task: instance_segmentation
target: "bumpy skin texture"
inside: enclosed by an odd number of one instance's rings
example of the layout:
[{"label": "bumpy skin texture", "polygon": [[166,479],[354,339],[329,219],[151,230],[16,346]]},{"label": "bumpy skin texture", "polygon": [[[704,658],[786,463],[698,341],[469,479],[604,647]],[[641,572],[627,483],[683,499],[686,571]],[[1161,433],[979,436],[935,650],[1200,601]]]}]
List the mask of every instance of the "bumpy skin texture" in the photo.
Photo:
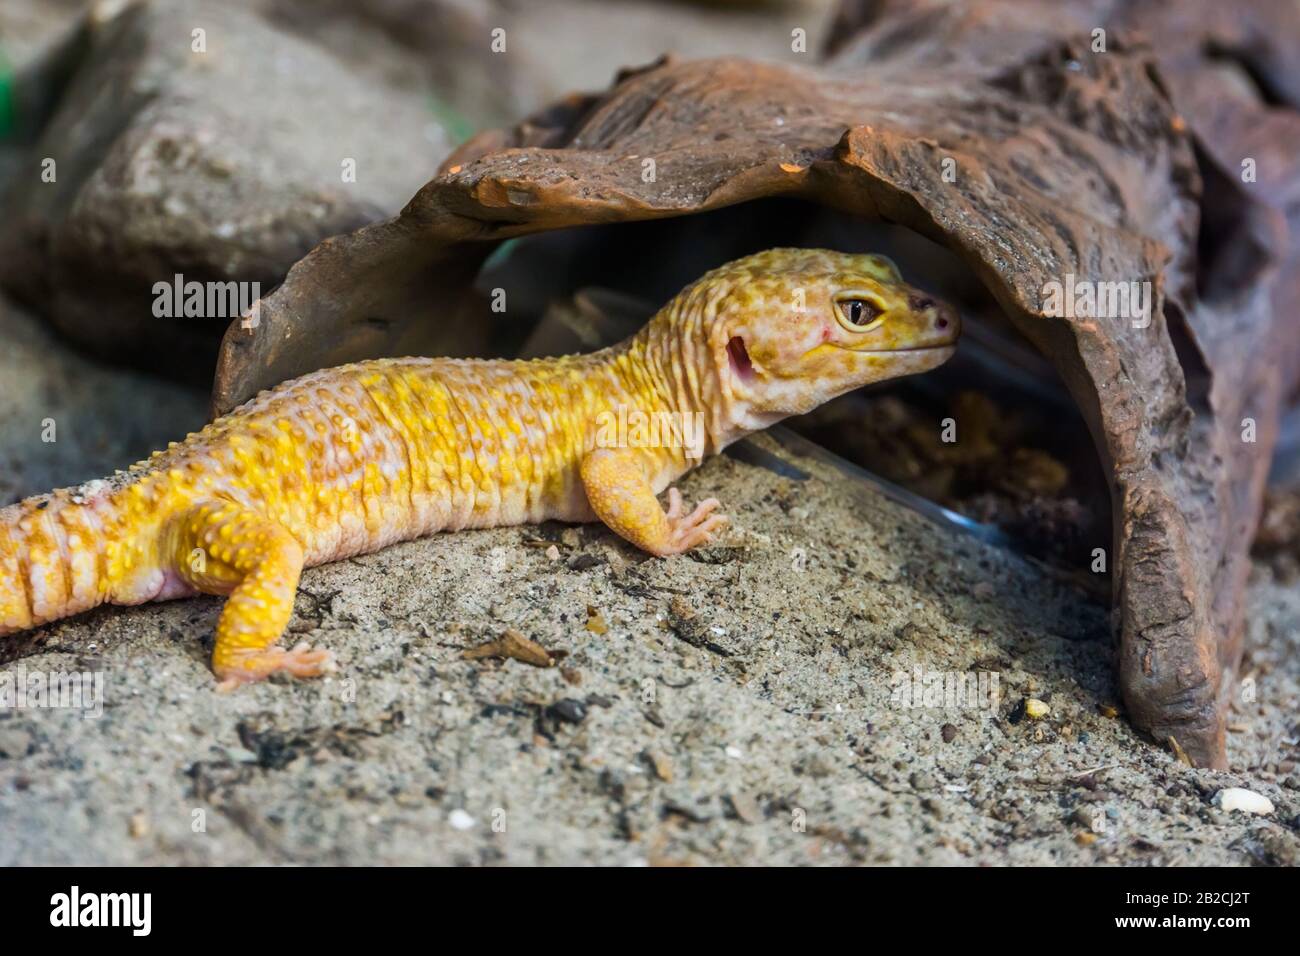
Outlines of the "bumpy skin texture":
[{"label": "bumpy skin texture", "polygon": [[[0,637],[107,603],[130,605],[203,593],[228,597],[217,627],[212,669],[227,688],[282,670],[309,677],[331,669],[329,653],[300,645],[288,651],[277,646],[288,622],[301,569],[441,531],[557,520],[580,522],[598,519],[639,548],[664,557],[708,542],[725,521],[712,498],[688,513],[674,488],[666,511],[655,497],[700,460],[748,434],[866,383],[931,369],[951,356],[960,329],[956,312],[904,284],[895,267],[882,257],[775,248],[720,267],[686,288],[629,341],[592,354],[524,362],[413,358],[377,360],[316,372],[263,393],[234,412],[112,478],[31,498],[0,511]],[[638,412],[668,427],[637,430]]]}]

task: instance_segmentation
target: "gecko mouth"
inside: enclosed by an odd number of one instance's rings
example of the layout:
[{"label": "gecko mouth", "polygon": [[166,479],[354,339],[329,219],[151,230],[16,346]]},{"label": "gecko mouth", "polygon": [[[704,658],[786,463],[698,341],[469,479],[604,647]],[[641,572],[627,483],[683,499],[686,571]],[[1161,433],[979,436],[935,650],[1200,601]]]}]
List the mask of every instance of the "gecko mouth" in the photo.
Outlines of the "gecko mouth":
[{"label": "gecko mouth", "polygon": [[877,349],[861,349],[844,346],[838,346],[845,350],[860,354],[876,354],[881,355],[901,353],[915,353],[936,352],[946,350],[955,350],[957,343],[953,340],[952,342],[936,345],[919,346]]},{"label": "gecko mouth", "polygon": [[735,336],[728,342],[727,351],[732,372],[740,379],[747,382],[752,380],[754,376],[752,361],[749,355],[743,338]]}]

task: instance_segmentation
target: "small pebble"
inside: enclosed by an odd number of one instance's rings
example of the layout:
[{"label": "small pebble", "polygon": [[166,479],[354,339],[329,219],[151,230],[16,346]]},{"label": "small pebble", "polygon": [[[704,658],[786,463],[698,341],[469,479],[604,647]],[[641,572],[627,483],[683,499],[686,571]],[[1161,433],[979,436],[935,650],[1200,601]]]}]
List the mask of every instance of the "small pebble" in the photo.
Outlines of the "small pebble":
[{"label": "small pebble", "polygon": [[1027,698],[1024,705],[1025,709],[1025,715],[1032,719],[1040,719],[1050,714],[1050,707],[1044,702],[1035,698]]},{"label": "small pebble", "polygon": [[23,757],[35,749],[35,742],[33,736],[23,728],[0,728],[0,759],[6,758],[15,759]]},{"label": "small pebble", "polygon": [[673,765],[669,757],[659,751],[647,750],[643,755],[654,771],[655,775],[663,782],[670,783],[674,780]]},{"label": "small pebble", "polygon": [[1072,820],[1090,831],[1099,828],[1094,825],[1101,822],[1097,816],[1096,808],[1092,808],[1085,806],[1081,806],[1076,809],[1072,815]]},{"label": "small pebble", "polygon": [[585,720],[587,713],[587,708],[584,702],[571,698],[564,698],[547,707],[544,713],[549,717],[554,720],[570,724],[578,724]]},{"label": "small pebble", "polygon": [[1235,810],[1258,815],[1268,815],[1274,812],[1274,806],[1268,798],[1256,792],[1243,788],[1226,788],[1217,792],[1212,799],[1212,804],[1227,812]]},{"label": "small pebble", "polygon": [[452,811],[448,816],[448,820],[453,829],[461,831],[469,830],[474,826],[476,822],[472,816],[464,810],[459,808]]},{"label": "small pebble", "polygon": [[762,821],[762,813],[755,799],[747,793],[731,793],[727,798],[739,819],[746,824],[754,824]]},{"label": "small pebble", "polygon": [[819,753],[815,753],[797,762],[794,767],[796,772],[818,779],[825,778],[833,773],[834,767]]}]

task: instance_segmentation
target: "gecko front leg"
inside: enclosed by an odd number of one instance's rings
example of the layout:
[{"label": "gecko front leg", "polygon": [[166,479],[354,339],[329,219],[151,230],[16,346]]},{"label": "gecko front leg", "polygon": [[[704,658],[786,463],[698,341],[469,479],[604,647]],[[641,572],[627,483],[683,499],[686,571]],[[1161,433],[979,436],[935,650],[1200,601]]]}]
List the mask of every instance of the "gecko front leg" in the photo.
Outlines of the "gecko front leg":
[{"label": "gecko front leg", "polygon": [[176,573],[186,584],[203,593],[228,597],[218,621],[212,666],[223,690],[231,690],[242,684],[261,680],[280,670],[298,677],[314,677],[333,671],[331,653],[301,643],[287,650],[277,645],[290,620],[303,561],[303,547],[282,525],[234,502],[216,501],[196,505],[176,521],[171,551]]},{"label": "gecko front leg", "polygon": [[646,473],[646,457],[635,449],[597,448],[585,455],[581,464],[581,476],[589,503],[599,518],[613,531],[643,550],[660,557],[681,553],[713,540],[714,533],[725,525],[728,519],[723,515],[714,513],[720,502],[712,498],[702,501],[688,514],[684,514],[682,497],[676,488],[669,488],[669,505],[667,512],[660,506]]}]

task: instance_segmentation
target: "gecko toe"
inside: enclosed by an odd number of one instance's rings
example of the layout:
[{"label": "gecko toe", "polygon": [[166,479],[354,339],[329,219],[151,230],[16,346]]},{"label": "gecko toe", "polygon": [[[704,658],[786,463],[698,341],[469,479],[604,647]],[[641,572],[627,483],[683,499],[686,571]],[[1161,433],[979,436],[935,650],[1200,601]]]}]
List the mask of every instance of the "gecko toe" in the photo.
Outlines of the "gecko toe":
[{"label": "gecko toe", "polygon": [[727,516],[715,513],[720,504],[717,499],[711,498],[699,503],[689,514],[684,516],[668,513],[670,529],[670,538],[668,547],[664,549],[664,554],[679,554],[713,541],[716,532],[728,523]]},{"label": "gecko toe", "polygon": [[232,691],[245,684],[261,681],[278,672],[285,672],[297,678],[314,678],[337,672],[337,665],[331,651],[321,648],[312,648],[307,642],[301,642],[288,650],[277,647],[239,649],[232,653],[233,660],[219,670],[217,675],[220,680],[217,689],[222,692]]},{"label": "gecko toe", "polygon": [[674,487],[669,489],[668,493],[669,501],[669,506],[666,513],[670,521],[680,518],[684,506],[682,494],[677,488]]}]

